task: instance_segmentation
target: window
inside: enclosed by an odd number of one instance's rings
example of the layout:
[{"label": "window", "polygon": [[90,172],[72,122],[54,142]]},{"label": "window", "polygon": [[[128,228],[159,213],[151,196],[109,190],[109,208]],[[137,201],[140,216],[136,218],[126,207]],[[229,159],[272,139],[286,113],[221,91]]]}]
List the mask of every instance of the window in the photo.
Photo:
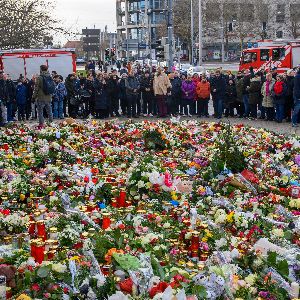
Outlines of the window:
[{"label": "window", "polygon": [[263,22],[262,25],[262,29],[264,32],[267,28],[267,22]]},{"label": "window", "polygon": [[272,52],[272,58],[274,61],[278,61],[284,59],[285,55],[285,49],[283,48],[276,48],[278,49],[273,49]]},{"label": "window", "polygon": [[283,4],[278,4],[277,7],[277,9],[276,22],[280,23],[284,23],[285,21],[285,5]]},{"label": "window", "polygon": [[257,52],[244,52],[243,55],[242,59],[244,64],[246,64],[257,61]]},{"label": "window", "polygon": [[279,39],[283,38],[283,31],[277,31],[276,34],[276,38],[280,38]]},{"label": "window", "polygon": [[269,49],[262,49],[260,52],[260,60],[263,61],[268,61],[269,59]]}]

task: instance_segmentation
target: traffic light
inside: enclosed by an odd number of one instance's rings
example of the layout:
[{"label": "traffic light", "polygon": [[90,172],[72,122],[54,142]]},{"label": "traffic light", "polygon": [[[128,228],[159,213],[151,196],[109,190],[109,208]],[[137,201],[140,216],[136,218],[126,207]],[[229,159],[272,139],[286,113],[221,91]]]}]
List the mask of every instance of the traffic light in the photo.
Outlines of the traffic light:
[{"label": "traffic light", "polygon": [[156,58],[158,59],[162,59],[163,61],[165,57],[164,56],[164,45],[163,47],[162,42],[161,40],[157,40],[156,43],[157,47],[156,45]]},{"label": "traffic light", "polygon": [[108,60],[110,59],[110,50],[108,47],[105,51],[105,59]]}]

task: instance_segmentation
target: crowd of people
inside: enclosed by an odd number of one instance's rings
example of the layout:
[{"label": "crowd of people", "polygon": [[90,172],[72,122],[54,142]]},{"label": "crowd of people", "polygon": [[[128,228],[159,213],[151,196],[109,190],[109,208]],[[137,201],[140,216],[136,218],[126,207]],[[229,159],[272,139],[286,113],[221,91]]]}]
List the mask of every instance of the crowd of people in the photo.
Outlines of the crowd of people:
[{"label": "crowd of people", "polygon": [[50,122],[54,119],[62,119],[68,116],[74,118],[86,118],[90,117],[101,119],[112,117],[118,117],[139,118],[140,116],[165,118],[170,116],[209,117],[209,101],[213,104],[214,118],[231,117],[247,118],[254,120],[259,118],[268,121],[275,121],[279,123],[284,121],[291,122],[294,127],[298,126],[300,112],[300,69],[290,70],[282,74],[278,74],[276,68],[269,72],[261,70],[255,73],[252,69],[239,72],[235,75],[229,71],[225,73],[221,69],[200,75],[187,73],[183,74],[176,70],[169,73],[164,69],[159,67],[154,71],[148,66],[130,68],[126,64],[109,72],[96,72],[94,68],[87,71],[87,76],[71,74],[65,79],[54,71],[50,75],[47,66],[41,66],[41,74],[29,80],[20,76],[16,85],[9,76],[0,70],[0,93],[1,125],[17,120],[22,121],[38,118],[39,125],[43,127],[46,115]]}]

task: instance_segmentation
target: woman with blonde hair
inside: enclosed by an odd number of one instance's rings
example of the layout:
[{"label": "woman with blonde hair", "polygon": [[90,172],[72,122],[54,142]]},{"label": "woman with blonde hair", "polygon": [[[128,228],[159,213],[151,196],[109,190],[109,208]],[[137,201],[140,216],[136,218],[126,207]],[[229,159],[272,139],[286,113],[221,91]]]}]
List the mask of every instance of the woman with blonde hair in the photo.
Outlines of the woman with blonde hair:
[{"label": "woman with blonde hair", "polygon": [[263,85],[261,91],[261,93],[263,97],[262,105],[265,109],[267,120],[268,121],[273,121],[274,119],[274,111],[273,92],[273,86],[274,88],[275,81],[272,76],[272,73],[268,73],[266,76],[266,80]]}]

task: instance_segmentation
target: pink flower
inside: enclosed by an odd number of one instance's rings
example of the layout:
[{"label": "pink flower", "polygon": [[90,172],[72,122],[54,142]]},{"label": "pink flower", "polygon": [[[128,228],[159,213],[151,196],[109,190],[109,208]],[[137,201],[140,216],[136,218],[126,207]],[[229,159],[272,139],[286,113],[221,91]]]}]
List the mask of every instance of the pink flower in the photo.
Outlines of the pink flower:
[{"label": "pink flower", "polygon": [[300,155],[299,154],[295,156],[295,162],[299,167],[300,165]]},{"label": "pink flower", "polygon": [[31,289],[34,291],[39,291],[40,289],[40,288],[39,284],[35,283],[31,286]]},{"label": "pink flower", "polygon": [[50,298],[51,296],[51,294],[49,293],[44,293],[44,297],[46,298]]}]

